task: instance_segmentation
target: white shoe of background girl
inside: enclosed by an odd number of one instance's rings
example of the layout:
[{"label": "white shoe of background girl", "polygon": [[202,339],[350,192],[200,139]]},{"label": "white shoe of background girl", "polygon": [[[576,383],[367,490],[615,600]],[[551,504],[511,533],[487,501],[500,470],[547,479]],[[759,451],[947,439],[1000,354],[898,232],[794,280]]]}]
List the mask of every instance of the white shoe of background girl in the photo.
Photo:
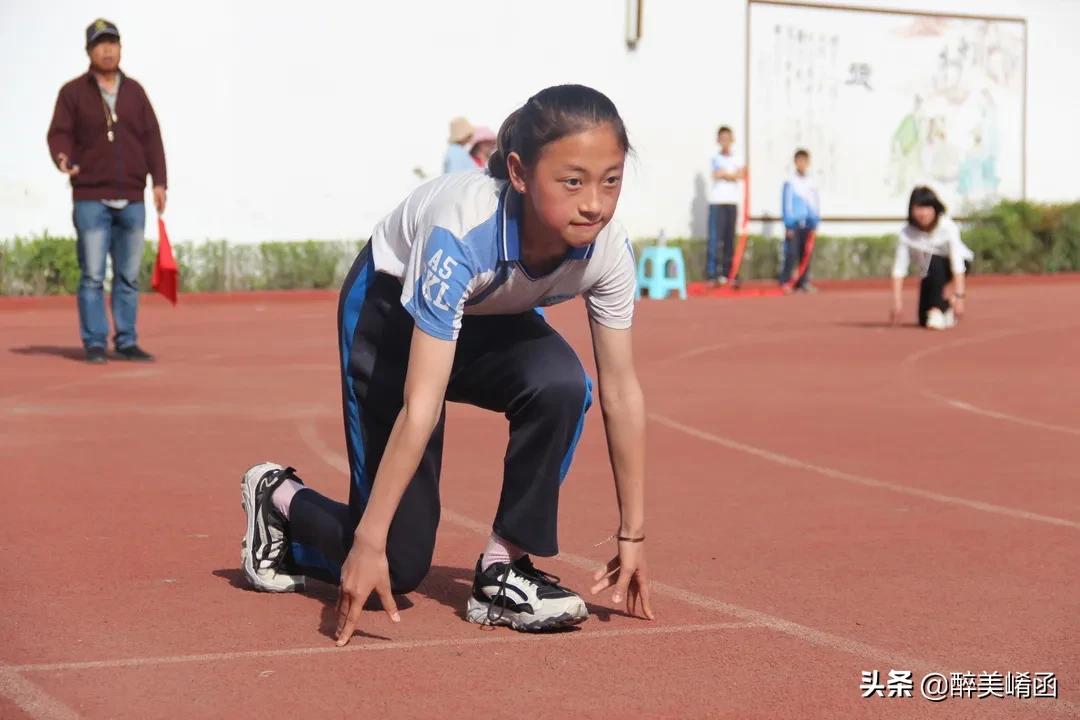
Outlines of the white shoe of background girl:
[{"label": "white shoe of background girl", "polygon": [[927,315],[926,326],[927,329],[936,330],[943,330],[949,327],[946,323],[946,318],[944,313],[938,308],[934,307],[929,310]]}]

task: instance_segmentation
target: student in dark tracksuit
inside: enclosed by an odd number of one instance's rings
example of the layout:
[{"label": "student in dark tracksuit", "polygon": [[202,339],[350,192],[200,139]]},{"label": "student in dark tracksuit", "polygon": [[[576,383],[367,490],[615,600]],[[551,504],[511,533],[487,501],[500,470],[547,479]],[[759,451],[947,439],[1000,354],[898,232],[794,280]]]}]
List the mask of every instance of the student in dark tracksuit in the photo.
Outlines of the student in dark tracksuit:
[{"label": "student in dark tracksuit", "polygon": [[469,621],[531,630],[557,628],[582,622],[589,616],[582,598],[533,565],[528,555],[556,555],[558,497],[591,401],[591,383],[574,351],[535,309],[583,295],[589,316],[622,519],[618,555],[595,576],[594,593],[615,584],[614,601],[642,599],[645,615],[651,618],[644,550],[644,405],[631,358],[630,332],[635,280],[633,257],[625,230],[613,219],[628,142],[622,121],[608,97],[583,86],[557,86],[540,92],[504,122],[488,170],[450,174],[421,186],[380,223],[346,279],[339,307],[345,429],[351,472],[349,504],[338,503],[304,487],[291,469],[267,462],[247,471],[241,488],[248,519],[243,551],[245,575],[258,590],[296,590],[308,575],[341,582],[337,642],[347,643],[367,595],[378,593],[388,614],[398,619],[392,595],[413,590],[430,567],[440,513],[439,488],[445,401],[464,402],[504,414],[511,424],[502,491],[489,541],[478,561],[465,615]]}]

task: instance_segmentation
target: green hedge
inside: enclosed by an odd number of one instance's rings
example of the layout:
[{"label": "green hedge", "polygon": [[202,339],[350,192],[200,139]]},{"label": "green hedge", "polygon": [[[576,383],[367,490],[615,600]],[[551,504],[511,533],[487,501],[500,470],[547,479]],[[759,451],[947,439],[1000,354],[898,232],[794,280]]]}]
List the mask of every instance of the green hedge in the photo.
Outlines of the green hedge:
[{"label": "green hedge", "polygon": [[71,294],[77,289],[80,275],[79,265],[73,239],[45,235],[28,239],[18,238],[0,242],[0,295],[28,295]]},{"label": "green hedge", "polygon": [[[189,292],[337,288],[365,241],[333,241],[267,242],[256,245],[231,245],[221,240],[177,243],[173,248],[180,268],[182,289]],[[975,271],[981,273],[1030,273],[1080,271],[1080,204],[1041,204],[1009,201],[1000,203],[965,224],[963,237],[976,253]],[[73,294],[77,289],[79,273],[74,238],[46,235],[0,241],[0,295]],[[887,276],[896,244],[894,235],[860,237],[818,236],[813,263],[813,277],[839,279]],[[749,237],[740,275],[748,279],[776,278],[779,268],[779,238]],[[701,238],[685,238],[668,241],[684,249],[690,280],[704,278],[705,247]],[[147,242],[142,269],[142,287],[149,290],[155,247]],[[636,243],[639,247],[651,241],[644,238]]]},{"label": "green hedge", "polygon": [[367,241],[322,241],[308,240],[300,242],[266,242],[256,245],[230,245],[225,241],[208,241],[200,244],[182,243],[173,248],[178,263],[183,290],[191,292],[302,289],[322,289],[339,287],[357,254]]},{"label": "green hedge", "polygon": [[[322,289],[339,287],[357,254],[367,241],[323,241],[310,240],[298,242],[267,242],[256,245],[229,245],[226,241],[184,242],[173,246],[180,273],[182,290],[188,292],[208,292],[291,289]],[[43,295],[74,294],[77,289],[80,276],[74,238],[45,235],[0,242],[0,295]],[[157,246],[147,241],[142,261],[140,287],[148,291]]]},{"label": "green hedge", "polygon": [[1023,202],[1002,202],[981,215],[964,231],[964,239],[976,253],[976,270],[989,273],[1034,273],[1075,271],[1080,270],[1080,203],[1062,204],[1038,204]]}]

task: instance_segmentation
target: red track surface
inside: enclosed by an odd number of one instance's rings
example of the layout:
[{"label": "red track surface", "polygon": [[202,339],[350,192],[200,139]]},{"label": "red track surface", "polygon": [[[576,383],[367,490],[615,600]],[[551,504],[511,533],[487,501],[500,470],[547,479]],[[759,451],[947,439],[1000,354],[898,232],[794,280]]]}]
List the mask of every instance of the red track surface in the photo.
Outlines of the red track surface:
[{"label": "red track surface", "polygon": [[[183,298],[176,310],[151,297],[140,314],[144,344],[161,359],[151,366],[81,364],[73,299],[0,302],[0,451],[6,476],[0,512],[0,718],[386,718],[542,716],[581,718],[1008,718],[1080,716],[1080,318],[1080,285],[1057,282],[997,285],[976,278],[965,323],[947,334],[883,326],[887,293],[857,290],[740,302],[701,298],[640,303],[636,323],[638,368],[649,399],[649,549],[658,621],[627,618],[604,597],[594,599],[593,618],[576,632],[538,637],[479,629],[460,620],[471,572],[498,497],[503,418],[459,405],[450,410],[443,481],[444,518],[432,575],[406,602],[399,627],[370,611],[351,646],[337,650],[326,634],[335,591],[318,583],[304,595],[272,596],[246,591],[237,567],[241,532],[238,483],[245,467],[267,458],[295,465],[308,483],[338,498],[346,493],[332,294]],[[541,564],[578,589],[589,585],[586,568],[607,559],[613,546],[592,547],[611,532],[617,520],[599,413],[594,410],[562,497],[560,558]],[[918,679],[928,672],[1056,672],[1060,699],[949,699],[937,705],[919,697]],[[913,670],[915,698],[860,698],[861,670]],[[553,309],[548,316],[584,354],[589,346],[582,308],[574,304]]]}]

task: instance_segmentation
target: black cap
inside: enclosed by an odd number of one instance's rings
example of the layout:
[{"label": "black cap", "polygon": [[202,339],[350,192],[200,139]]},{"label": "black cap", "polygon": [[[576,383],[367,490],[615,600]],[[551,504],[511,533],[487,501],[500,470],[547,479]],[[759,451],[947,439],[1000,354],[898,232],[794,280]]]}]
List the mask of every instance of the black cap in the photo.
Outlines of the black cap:
[{"label": "black cap", "polygon": [[116,25],[109,21],[99,17],[86,28],[86,47],[89,48],[97,41],[102,38],[111,36],[119,40],[120,36]]}]

